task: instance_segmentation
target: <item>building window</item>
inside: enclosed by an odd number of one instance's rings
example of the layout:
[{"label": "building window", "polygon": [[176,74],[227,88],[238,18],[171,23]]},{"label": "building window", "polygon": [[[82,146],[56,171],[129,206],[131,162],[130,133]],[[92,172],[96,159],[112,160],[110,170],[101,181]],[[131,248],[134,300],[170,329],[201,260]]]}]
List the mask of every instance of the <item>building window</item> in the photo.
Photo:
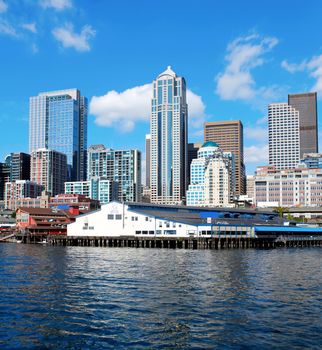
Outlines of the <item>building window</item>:
[{"label": "building window", "polygon": [[116,214],[115,217],[116,220],[121,220],[122,219],[122,215],[120,214]]},{"label": "building window", "polygon": [[114,220],[114,214],[108,214],[107,217],[108,220]]}]

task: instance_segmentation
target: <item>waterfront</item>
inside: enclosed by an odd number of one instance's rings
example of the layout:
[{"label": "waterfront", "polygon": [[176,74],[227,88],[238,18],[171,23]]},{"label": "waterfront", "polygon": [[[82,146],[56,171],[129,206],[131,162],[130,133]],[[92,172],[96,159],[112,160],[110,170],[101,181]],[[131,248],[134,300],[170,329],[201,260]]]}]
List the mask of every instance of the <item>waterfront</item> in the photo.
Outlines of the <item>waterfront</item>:
[{"label": "waterfront", "polygon": [[57,348],[80,349],[90,348],[181,349],[193,348],[208,349],[220,348],[301,349],[305,348],[316,349],[321,348],[322,320],[321,316],[322,302],[322,269],[321,248],[258,250],[229,250],[215,251],[115,248],[73,247],[59,247],[34,245],[0,244],[0,321],[0,347],[9,349],[20,348]]}]

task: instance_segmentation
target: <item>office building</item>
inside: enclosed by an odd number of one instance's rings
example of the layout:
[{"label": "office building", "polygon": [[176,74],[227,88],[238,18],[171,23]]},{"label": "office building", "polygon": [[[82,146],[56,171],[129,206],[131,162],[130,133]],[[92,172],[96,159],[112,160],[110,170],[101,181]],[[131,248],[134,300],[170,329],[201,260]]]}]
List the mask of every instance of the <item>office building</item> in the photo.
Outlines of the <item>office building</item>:
[{"label": "office building", "polygon": [[292,107],[299,112],[299,122],[300,144],[300,158],[302,159],[305,153],[318,153],[318,131],[317,108],[317,92],[310,92],[311,93],[288,94],[288,105]]},{"label": "office building", "polygon": [[234,176],[234,162],[232,153],[228,152],[223,152],[216,143],[209,141],[204,143],[197,153],[197,158],[192,160],[191,167],[191,181],[188,188],[187,195],[187,206],[218,206],[222,207],[231,205],[233,198],[233,191],[235,179]]},{"label": "office building", "polygon": [[5,184],[6,182],[10,182],[10,165],[3,163],[0,162],[0,201],[2,201],[4,200],[5,192]]},{"label": "office building", "polygon": [[67,158],[65,154],[53,150],[43,149],[39,149],[32,152],[31,155],[31,180],[39,184],[44,186],[45,191],[49,192],[53,196],[60,194],[64,192],[64,184],[67,178]]},{"label": "office building", "polygon": [[118,197],[119,201],[139,202],[141,199],[141,153],[137,150],[115,150],[106,148],[104,145],[94,145],[88,148],[88,168],[87,179],[98,178],[101,180],[109,180],[118,183],[118,188],[119,192]]},{"label": "office building", "polygon": [[86,180],[86,174],[87,125],[87,99],[81,95],[79,90],[74,89],[56,91],[41,93],[37,96],[30,98],[29,147],[29,153],[44,148],[54,150],[61,153],[66,154],[68,167],[68,180]]},{"label": "office building", "polygon": [[191,175],[190,173],[192,160],[197,158],[198,156],[198,150],[202,147],[202,143],[197,142],[193,143],[188,143],[188,162],[187,171],[188,169],[187,176],[188,186],[190,183]]},{"label": "office building", "polygon": [[27,180],[17,180],[15,181],[7,182],[5,185],[5,208],[12,210],[16,210],[19,204],[18,203],[19,199],[26,198],[36,198],[41,195],[44,188],[44,186],[38,184],[38,183]]},{"label": "office building", "polygon": [[322,168],[315,169],[301,168],[279,170],[272,166],[265,166],[263,167],[258,167],[256,173],[254,181],[255,205],[261,207],[284,207],[301,206],[322,207]]},{"label": "office building", "polygon": [[246,193],[248,198],[254,198],[254,179],[255,179],[254,175],[247,175],[246,178],[246,184],[247,189]]},{"label": "office building", "polygon": [[300,162],[300,164],[304,165],[305,167],[314,169],[315,168],[322,168],[322,153],[305,153],[303,156],[303,157]]},{"label": "office building", "polygon": [[145,140],[146,161],[146,188],[150,189],[150,178],[151,160],[151,135],[149,134],[147,134]]},{"label": "office building", "polygon": [[79,210],[95,210],[99,208],[99,201],[91,199],[83,195],[73,194],[62,194],[52,197],[43,193],[36,198],[29,198],[31,197],[23,198],[19,198],[17,201],[16,208],[22,207],[25,208],[49,208],[61,210],[66,210],[70,208],[79,208]]},{"label": "office building", "polygon": [[179,204],[185,202],[185,196],[187,185],[187,129],[188,107],[186,101],[186,83],[184,78],[177,76],[175,72],[169,66],[164,72],[159,75],[153,83],[153,91],[151,111],[150,134],[151,132],[151,175],[150,179],[151,187],[151,202],[163,204]]},{"label": "office building", "polygon": [[225,152],[230,152],[234,155],[234,159],[235,163],[234,165],[235,171],[236,187],[234,191],[235,196],[236,195],[246,194],[246,181],[245,172],[244,157],[243,134],[243,123],[239,120],[233,120],[231,121],[206,122],[204,128],[204,141],[212,141],[218,144],[221,149]]},{"label": "office building", "polygon": [[92,199],[100,202],[100,204],[105,204],[110,202],[114,200],[119,200],[119,183],[105,179],[101,179],[97,177],[96,178],[92,177],[91,179],[86,181],[72,182],[65,182],[65,194],[83,195]]},{"label": "office building", "polygon": [[278,169],[291,169],[297,167],[300,160],[300,137],[299,112],[294,108],[286,103],[275,103],[273,104],[269,104],[268,109],[268,120],[269,142],[269,165],[275,166]]},{"label": "office building", "polygon": [[30,155],[22,152],[19,152],[15,153],[11,153],[6,157],[5,162],[10,168],[10,181],[23,180],[30,180]]}]

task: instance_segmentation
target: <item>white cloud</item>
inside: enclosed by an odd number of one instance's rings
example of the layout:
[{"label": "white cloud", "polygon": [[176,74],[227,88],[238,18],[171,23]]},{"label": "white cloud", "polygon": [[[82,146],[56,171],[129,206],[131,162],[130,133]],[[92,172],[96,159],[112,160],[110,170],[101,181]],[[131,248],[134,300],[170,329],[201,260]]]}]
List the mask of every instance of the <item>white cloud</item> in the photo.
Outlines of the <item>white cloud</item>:
[{"label": "white cloud", "polygon": [[68,48],[73,48],[78,51],[82,52],[90,50],[89,40],[96,36],[96,31],[89,25],[84,25],[80,33],[80,34],[75,33],[72,25],[67,23],[64,27],[60,27],[53,29],[52,33],[56,39],[60,42],[63,47]]},{"label": "white cloud", "polygon": [[288,72],[293,73],[300,71],[303,71],[306,67],[306,61],[303,61],[303,62],[299,64],[294,64],[290,63],[289,64],[287,60],[283,60],[281,64],[282,68],[283,68],[288,71]]},{"label": "white cloud", "polygon": [[3,13],[7,11],[8,7],[8,5],[2,0],[0,0],[0,13]]},{"label": "white cloud", "polygon": [[257,118],[256,124],[259,125],[266,124],[267,126],[268,120],[268,116],[266,115],[262,117],[258,119]]},{"label": "white cloud", "polygon": [[247,147],[246,146],[244,150],[245,152],[245,163],[248,164],[264,165],[268,164],[268,145],[266,144],[264,145],[254,145]]},{"label": "white cloud", "polygon": [[103,126],[111,126],[116,125],[125,131],[128,131],[133,129],[135,122],[148,120],[150,109],[150,103],[152,95],[152,84],[146,84],[141,86],[137,86],[126,90],[120,93],[113,90],[108,92],[102,96],[93,96],[90,103],[90,113],[94,115],[96,119],[96,124]]},{"label": "white cloud", "polygon": [[189,122],[191,126],[195,128],[202,127],[205,120],[205,105],[200,96],[192,92],[191,90],[187,89],[186,95],[188,107],[188,112]]},{"label": "white cloud", "polygon": [[318,56],[314,56],[310,59],[303,60],[302,62],[298,64],[294,63],[290,63],[286,60],[284,60],[281,64],[284,69],[291,73],[295,73],[301,71],[307,71],[311,77],[315,79],[315,83],[312,87],[311,89],[320,93],[321,95],[322,91],[322,54]]},{"label": "white cloud", "polygon": [[253,34],[245,37],[240,37],[230,43],[227,47],[227,54],[225,58],[227,62],[224,72],[220,73],[216,78],[216,93],[224,100],[249,100],[253,99],[260,94],[256,91],[267,92],[265,87],[256,88],[256,84],[251,72],[256,67],[263,65],[265,61],[263,57],[265,53],[269,52],[278,43],[278,39],[273,37],[262,37],[257,34]]},{"label": "white cloud", "polygon": [[36,23],[34,22],[30,23],[25,23],[21,25],[21,27],[31,32],[36,34],[37,32]]},{"label": "white cloud", "polygon": [[249,126],[245,127],[244,135],[246,139],[251,140],[261,141],[262,142],[268,139],[268,132],[267,127],[256,126],[252,127]]},{"label": "white cloud", "polygon": [[[133,87],[122,92],[118,92],[113,90],[108,92],[102,96],[93,96],[90,103],[90,113],[94,115],[96,124],[103,126],[114,126],[125,132],[133,130],[136,122],[145,121],[149,121],[152,95],[152,84],[145,84],[145,85]],[[187,98],[189,118],[195,127],[196,126],[203,123],[205,107],[200,96],[196,95],[191,91],[187,89]]]},{"label": "white cloud", "polygon": [[7,22],[3,20],[0,20],[0,34],[2,34],[14,37],[18,37],[18,35],[14,27]]},{"label": "white cloud", "polygon": [[72,1],[70,0],[40,0],[40,5],[44,8],[53,8],[57,10],[62,10],[73,7],[72,6]]}]

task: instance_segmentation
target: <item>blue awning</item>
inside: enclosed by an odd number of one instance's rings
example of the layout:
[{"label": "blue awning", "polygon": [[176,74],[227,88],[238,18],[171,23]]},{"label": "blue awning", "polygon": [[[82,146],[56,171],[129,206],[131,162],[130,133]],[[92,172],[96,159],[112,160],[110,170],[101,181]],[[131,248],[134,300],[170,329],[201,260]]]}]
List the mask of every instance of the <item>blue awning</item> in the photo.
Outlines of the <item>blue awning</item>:
[{"label": "blue awning", "polygon": [[286,226],[254,226],[255,232],[282,232],[286,233],[290,232],[295,233],[302,233],[306,232],[306,233],[310,232],[315,233],[321,233],[322,235],[322,228],[306,227]]}]

